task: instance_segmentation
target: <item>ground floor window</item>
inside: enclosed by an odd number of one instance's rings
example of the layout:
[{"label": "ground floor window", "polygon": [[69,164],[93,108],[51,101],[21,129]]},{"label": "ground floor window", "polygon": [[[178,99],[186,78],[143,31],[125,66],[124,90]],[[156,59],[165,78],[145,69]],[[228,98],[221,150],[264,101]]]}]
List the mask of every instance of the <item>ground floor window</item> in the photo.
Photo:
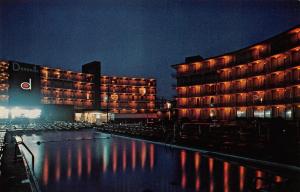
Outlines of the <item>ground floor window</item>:
[{"label": "ground floor window", "polygon": [[246,117],[246,110],[244,109],[238,109],[236,113],[237,117]]},{"label": "ground floor window", "polygon": [[287,109],[285,113],[286,120],[287,119],[292,119],[292,109]]},{"label": "ground floor window", "polygon": [[270,109],[268,109],[263,112],[265,113],[264,116],[266,118],[271,118],[272,116],[272,110]]},{"label": "ground floor window", "polygon": [[265,117],[264,110],[262,109],[255,109],[254,112],[254,117],[263,118]]}]

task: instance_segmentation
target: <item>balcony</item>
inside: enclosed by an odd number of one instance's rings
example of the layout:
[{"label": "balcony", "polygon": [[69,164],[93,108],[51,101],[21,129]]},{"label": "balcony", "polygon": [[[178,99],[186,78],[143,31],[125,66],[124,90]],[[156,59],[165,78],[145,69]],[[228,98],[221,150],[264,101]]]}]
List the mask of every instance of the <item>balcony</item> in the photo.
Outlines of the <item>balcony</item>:
[{"label": "balcony", "polygon": [[234,89],[232,88],[229,88],[225,89],[217,89],[217,91],[216,91],[218,95],[221,94],[228,94],[234,92]]},{"label": "balcony", "polygon": [[300,79],[293,79],[295,78],[287,80],[285,82],[285,86],[289,86],[296,85],[300,84]]},{"label": "balcony", "polygon": [[286,82],[283,80],[279,81],[270,81],[266,82],[266,86],[268,89],[284,87],[286,86]]},{"label": "balcony", "polygon": [[201,91],[201,96],[217,95],[215,94],[217,94],[216,90],[207,90],[203,89],[205,90]]}]

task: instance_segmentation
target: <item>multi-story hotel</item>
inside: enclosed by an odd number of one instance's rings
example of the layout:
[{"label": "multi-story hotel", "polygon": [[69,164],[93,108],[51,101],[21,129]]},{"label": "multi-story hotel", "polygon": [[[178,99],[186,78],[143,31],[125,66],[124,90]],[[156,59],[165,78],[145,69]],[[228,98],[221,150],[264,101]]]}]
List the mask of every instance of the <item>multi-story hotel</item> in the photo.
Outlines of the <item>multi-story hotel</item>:
[{"label": "multi-story hotel", "polygon": [[178,114],[179,118],[186,118],[197,121],[211,118],[222,119],[234,119],[238,117],[249,117],[272,118],[281,117],[287,119],[295,119],[300,118],[300,25],[272,38],[236,51],[205,59],[198,57],[194,57],[186,58],[185,62],[171,66],[176,70],[177,86],[176,84]]},{"label": "multi-story hotel", "polygon": [[136,118],[140,119],[147,118],[156,118],[155,112],[156,84],[156,79],[101,76],[101,63],[96,61],[82,65],[82,72],[77,72],[46,67],[37,65],[6,60],[1,60],[0,81],[0,119],[23,117],[32,117],[43,116],[47,119],[54,119],[69,120],[74,119],[74,114],[77,120],[95,120],[101,116],[107,116],[118,118]]}]

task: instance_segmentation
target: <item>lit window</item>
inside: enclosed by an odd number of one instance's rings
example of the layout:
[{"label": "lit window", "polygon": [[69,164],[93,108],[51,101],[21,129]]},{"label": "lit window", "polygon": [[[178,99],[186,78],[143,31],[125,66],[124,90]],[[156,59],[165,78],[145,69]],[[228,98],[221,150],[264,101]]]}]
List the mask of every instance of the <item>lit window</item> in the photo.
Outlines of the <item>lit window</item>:
[{"label": "lit window", "polygon": [[264,110],[260,109],[256,109],[258,110],[254,110],[254,117],[263,118],[264,118]]}]

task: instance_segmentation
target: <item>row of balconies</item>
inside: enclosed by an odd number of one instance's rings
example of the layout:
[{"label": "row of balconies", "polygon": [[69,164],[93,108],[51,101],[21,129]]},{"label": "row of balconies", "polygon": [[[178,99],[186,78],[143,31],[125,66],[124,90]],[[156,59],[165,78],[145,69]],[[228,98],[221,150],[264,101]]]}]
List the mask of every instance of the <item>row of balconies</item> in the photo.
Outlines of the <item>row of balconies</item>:
[{"label": "row of balconies", "polygon": [[[51,83],[42,83],[42,87],[45,88],[53,88],[71,90],[77,90],[88,91],[92,91],[94,86],[87,84],[84,86],[80,86],[76,85],[68,86],[60,85],[62,86],[51,85]],[[123,90],[110,88],[110,93],[114,93],[131,94],[142,94],[140,95],[147,94],[156,94],[156,90],[154,89],[146,89],[145,93],[141,92],[139,89],[131,90]],[[105,89],[101,88],[101,92],[107,92],[107,89]]]},{"label": "row of balconies", "polygon": [[49,79],[55,79],[71,81],[88,82],[92,83],[93,81],[93,76],[90,74],[73,74],[65,72],[64,73],[60,73],[56,72],[48,73],[42,72],[42,78]]},{"label": "row of balconies", "polygon": [[259,82],[260,83],[255,83],[251,82],[247,83],[242,86],[241,85],[237,85],[233,82],[231,82],[229,86],[225,89],[226,88],[220,88],[220,83],[218,83],[212,87],[206,87],[200,88],[200,91],[196,92],[192,92],[188,91],[182,92],[178,91],[178,97],[197,96],[215,95],[222,94],[226,94],[235,93],[246,92],[262,90],[269,89],[284,87],[300,84],[300,79],[287,80],[289,79],[284,80],[284,79],[280,81],[272,79],[267,80]]},{"label": "row of balconies", "polygon": [[49,93],[54,94],[58,92],[59,93],[68,93],[72,94],[79,93],[88,93],[95,92],[91,90],[87,90],[79,89],[80,90],[72,89],[61,88],[53,87],[42,87],[42,93]]},{"label": "row of balconies", "polygon": [[280,48],[273,44],[279,44],[274,41],[271,42],[272,45],[258,45],[249,49],[237,52],[233,55],[223,56],[216,58],[194,63],[184,65],[180,65],[176,67],[177,71],[177,75],[182,75],[194,73],[199,73],[223,68],[232,67],[242,64],[247,63],[258,60],[263,59],[269,60],[273,62],[274,58],[275,58],[276,54],[284,52],[288,58],[288,59],[292,60],[298,57],[296,52],[300,52],[298,48],[292,49],[300,44],[300,37],[298,37],[300,32],[298,32],[298,36],[296,34],[296,39],[292,40],[287,46],[281,43],[288,39],[283,39],[278,43],[281,44]]},{"label": "row of balconies", "polygon": [[148,90],[151,89],[156,89],[155,86],[141,86],[125,85],[108,85],[102,84],[100,88],[104,90],[104,91],[111,90],[115,89],[115,90],[127,92],[125,91],[129,90],[127,91],[132,91],[144,89]]},{"label": "row of balconies", "polygon": [[290,98],[278,97],[280,98],[272,98],[260,100],[242,100],[230,101],[216,102],[212,104],[208,104],[207,102],[194,103],[178,104],[177,107],[182,108],[204,108],[223,107],[233,107],[252,106],[269,105],[273,105],[290,104],[300,102],[300,97]]},{"label": "row of balconies", "polygon": [[109,79],[101,79],[101,84],[115,85],[119,85],[121,86],[125,85],[132,86],[156,86],[156,82],[153,80],[154,81],[146,80],[141,81],[139,80],[121,80],[115,79],[117,80],[111,79],[113,80]]},{"label": "row of balconies", "polygon": [[189,103],[189,104],[210,103],[215,103],[215,101],[223,103],[224,102],[246,101],[253,101],[257,100],[261,101],[270,99],[270,98],[274,99],[283,98],[287,98],[287,99],[299,97],[297,96],[300,95],[300,88],[296,87],[298,88],[287,88],[286,90],[282,89],[277,89],[265,91],[251,92],[246,94],[244,93],[225,95],[210,96],[200,97],[178,98],[178,105],[183,104],[185,105]]},{"label": "row of balconies", "polygon": [[[221,83],[222,82],[227,83],[225,82],[234,81],[247,80],[257,78],[261,78],[265,79],[276,78],[293,79],[298,78],[300,72],[298,68],[291,68],[284,71],[278,71],[266,74],[260,74],[260,76],[252,74],[251,76],[244,76],[244,78],[243,79],[239,78],[235,78],[233,74],[232,76],[227,78],[227,77],[222,79],[217,73],[214,73],[210,75],[203,75],[193,76],[181,77],[177,79],[177,86],[197,85],[210,84],[216,83],[217,82]],[[274,77],[274,76],[278,76],[279,77]]]},{"label": "row of balconies", "polygon": [[[107,108],[112,109],[131,109],[140,110],[144,109],[142,110],[149,109],[153,109],[156,107],[154,106],[135,106],[121,105],[123,106],[119,105],[109,105],[109,107]],[[107,109],[106,105],[101,105],[101,108],[106,109]]]},{"label": "row of balconies", "polygon": [[51,83],[51,81],[42,81],[41,86],[47,88],[45,87],[50,88],[56,88],[67,89],[80,90],[84,90],[89,91],[93,89],[93,88],[92,84],[88,83],[79,83],[81,84],[75,83],[76,84],[70,83],[72,84],[63,83],[57,84],[56,82]]},{"label": "row of balconies", "polygon": [[[135,91],[122,91],[110,90],[109,93],[112,94],[112,93],[117,94],[123,94],[132,95],[132,94],[139,95],[143,95],[141,96],[146,95],[152,95],[156,94],[156,90],[149,90],[145,92]],[[102,93],[107,93],[109,92],[105,91],[101,90]]]},{"label": "row of balconies", "polygon": [[42,101],[43,104],[58,104],[71,105],[83,107],[91,107],[93,104],[93,102],[89,100],[73,100],[63,99],[55,98],[49,99],[43,98]]},{"label": "row of balconies", "polygon": [[[110,107],[108,108],[123,108],[127,109],[125,108],[130,109],[148,109],[153,108],[156,106],[153,104],[142,104],[132,105],[123,103],[119,104],[110,103],[108,106]],[[101,102],[101,107],[102,107],[106,108],[107,107],[107,103],[105,103]]]},{"label": "row of balconies", "polygon": [[[109,111],[113,113],[122,113],[120,114],[124,113],[122,114],[129,113],[147,113],[152,112],[155,110],[153,109],[138,109],[140,110],[127,108],[126,109],[124,108],[109,108]],[[106,110],[106,109],[107,108],[103,109]]]},{"label": "row of balconies", "polygon": [[219,80],[222,81],[230,81],[236,79],[247,78],[253,76],[268,74],[276,71],[283,70],[300,65],[300,58],[299,56],[299,60],[296,62],[280,66],[272,67],[271,69],[266,66],[262,68],[253,70],[252,69],[248,70],[246,70],[240,71],[242,70],[236,71],[233,70],[229,72],[227,70],[226,74],[225,72],[219,72]]},{"label": "row of balconies", "polygon": [[[127,102],[131,101],[148,100],[155,100],[155,97],[153,96],[143,96],[135,95],[131,95],[125,96],[127,95],[119,95],[119,96],[115,94],[113,94],[109,96],[109,100],[120,101],[127,101]],[[100,96],[102,100],[107,100],[107,95],[103,95],[103,94]]]},{"label": "row of balconies", "polygon": [[[109,101],[111,102],[115,102],[113,101],[120,103],[127,103],[138,102],[142,102],[140,103],[155,101],[155,98],[145,98],[141,99],[141,98],[139,99],[137,98],[133,100],[125,99],[120,99],[114,100],[110,99]],[[108,102],[104,99],[106,98],[101,98],[102,103],[103,102]]]},{"label": "row of balconies", "polygon": [[93,100],[94,98],[93,94],[89,94],[88,96],[85,94],[72,94],[74,95],[66,94],[47,94],[43,93],[42,96],[44,97],[53,98],[68,99],[82,99]]},{"label": "row of balconies", "polygon": [[119,84],[121,85],[115,84],[110,85],[106,84],[101,84],[101,89],[106,90],[115,88],[116,89],[124,91],[130,89],[130,90],[133,89],[137,89],[137,90],[142,88],[151,89],[149,88],[155,89],[155,85],[147,85],[141,86],[143,85],[139,86],[133,85],[129,85]]}]

